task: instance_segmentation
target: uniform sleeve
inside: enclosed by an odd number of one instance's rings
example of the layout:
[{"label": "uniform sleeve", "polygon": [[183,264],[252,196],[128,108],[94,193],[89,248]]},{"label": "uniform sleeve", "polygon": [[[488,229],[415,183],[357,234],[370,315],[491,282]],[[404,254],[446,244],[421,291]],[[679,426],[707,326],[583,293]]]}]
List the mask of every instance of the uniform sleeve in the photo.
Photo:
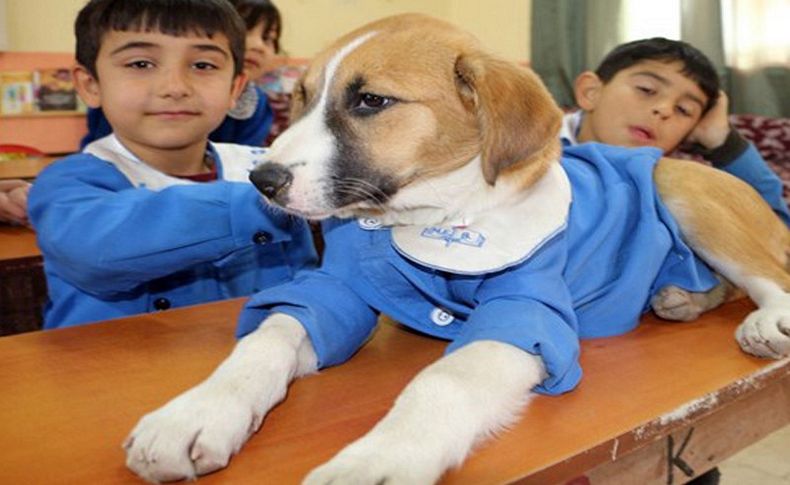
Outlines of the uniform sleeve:
[{"label": "uniform sleeve", "polygon": [[770,206],[786,225],[790,226],[790,212],[782,196],[783,188],[781,180],[771,169],[763,159],[753,144],[748,143],[748,147],[732,161],[723,166],[715,160],[711,160],[717,167],[743,180],[753,187]]},{"label": "uniform sleeve", "polygon": [[473,341],[494,340],[513,345],[529,353],[541,356],[550,376],[534,390],[546,394],[558,394],[572,390],[581,378],[581,368],[579,364],[579,343],[576,318],[570,293],[562,275],[566,259],[566,242],[564,234],[560,234],[546,244],[524,264],[486,280],[478,292],[479,303],[465,324],[461,334],[448,348],[448,353]]},{"label": "uniform sleeve", "polygon": [[271,313],[283,313],[296,318],[306,330],[317,356],[319,368],[341,364],[347,360],[362,346],[372,333],[377,323],[378,315],[368,304],[339,278],[320,270],[307,270],[299,273],[293,281],[260,292],[251,298],[240,315],[236,336],[240,338],[255,330]]},{"label": "uniform sleeve", "polygon": [[282,213],[264,205],[254,188],[248,184],[220,181],[211,183],[176,185],[157,192],[143,188],[134,188],[125,177],[110,164],[88,155],[75,155],[50,166],[37,178],[29,197],[30,216],[47,264],[53,266],[60,275],[82,290],[98,296],[108,296],[131,290],[141,284],[203,262],[212,261],[255,243],[273,243],[289,241],[297,223]]}]

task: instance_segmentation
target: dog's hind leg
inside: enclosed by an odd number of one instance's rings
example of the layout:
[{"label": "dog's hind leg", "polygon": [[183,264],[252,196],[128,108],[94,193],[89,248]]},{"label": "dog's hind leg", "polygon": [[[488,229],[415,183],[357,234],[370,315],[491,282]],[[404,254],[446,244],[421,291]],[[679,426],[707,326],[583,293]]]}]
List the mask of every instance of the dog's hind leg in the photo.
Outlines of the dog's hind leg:
[{"label": "dog's hind leg", "polygon": [[743,351],[759,356],[779,358],[790,354],[790,275],[787,270],[790,247],[790,231],[755,191],[744,182],[728,174],[699,164],[673,159],[662,159],[655,168],[655,181],[663,201],[672,213],[679,225],[684,238],[696,253],[719,273],[747,293],[759,308],[748,316],[735,333]]},{"label": "dog's hind leg", "polygon": [[744,293],[723,277],[717,274],[720,283],[707,292],[692,292],[673,285],[666,286],[658,291],[651,299],[651,307],[656,315],[663,319],[673,321],[688,321],[696,319],[703,313],[713,309],[725,302],[734,300],[745,296]]}]

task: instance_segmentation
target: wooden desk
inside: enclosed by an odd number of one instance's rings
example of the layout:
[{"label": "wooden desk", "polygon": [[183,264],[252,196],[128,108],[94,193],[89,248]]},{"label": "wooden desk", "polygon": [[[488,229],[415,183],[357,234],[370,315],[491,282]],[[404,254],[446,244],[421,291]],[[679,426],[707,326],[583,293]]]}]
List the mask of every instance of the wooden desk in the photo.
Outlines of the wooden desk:
[{"label": "wooden desk", "polygon": [[0,336],[36,330],[41,328],[43,321],[43,308],[46,298],[47,290],[43,267],[42,255],[37,245],[35,233],[30,228],[0,224]]},{"label": "wooden desk", "polygon": [[45,168],[54,161],[62,157],[38,157],[24,158],[0,161],[0,179],[33,179]]},{"label": "wooden desk", "polygon": [[[694,324],[664,324],[648,316],[638,330],[620,337],[587,341],[583,344],[584,380],[578,389],[561,397],[538,397],[518,425],[476,453],[466,464],[443,479],[448,484],[528,483],[545,484],[563,482],[586,473],[595,484],[614,465],[632,483],[667,482],[667,436],[674,436],[674,455],[691,427],[695,430],[681,458],[700,474],[730,453],[790,421],[790,360],[770,361],[750,357],[740,352],[731,335],[738,321],[753,308],[747,301],[726,305]],[[74,328],[0,338],[0,447],[3,451],[0,483],[141,483],[125,468],[121,442],[142,414],[157,407],[207,376],[232,348],[235,317],[243,301],[232,300]],[[286,401],[268,416],[263,426],[225,470],[200,479],[201,484],[298,483],[304,474],[370,428],[387,410],[400,390],[417,371],[442,354],[445,343],[411,333],[385,320],[373,338],[349,363],[295,382]],[[683,481],[678,468],[673,469],[675,484]],[[747,411],[751,419],[738,421]]]},{"label": "wooden desk", "polygon": [[41,257],[41,252],[37,245],[35,232],[31,229],[26,227],[0,224],[0,261],[6,261],[34,257]]}]

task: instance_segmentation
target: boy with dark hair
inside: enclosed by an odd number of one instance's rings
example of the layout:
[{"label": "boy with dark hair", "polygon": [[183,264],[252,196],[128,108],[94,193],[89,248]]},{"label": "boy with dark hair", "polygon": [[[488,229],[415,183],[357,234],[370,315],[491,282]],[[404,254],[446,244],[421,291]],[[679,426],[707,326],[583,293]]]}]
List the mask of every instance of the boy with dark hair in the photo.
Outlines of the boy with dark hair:
[{"label": "boy with dark hair", "polygon": [[[255,36],[279,34],[279,11],[267,0],[244,0],[244,2],[231,2],[242,16],[243,23],[249,24],[249,17],[245,16],[252,14],[265,19],[277,18],[276,32],[251,32],[255,26],[247,25],[246,40],[246,50],[240,59],[235,59],[239,69],[243,68],[248,80],[243,89],[235,106],[228,112],[220,124],[208,135],[209,141],[257,146],[263,146],[270,132],[274,117],[274,112],[264,91],[253,83],[260,76],[264,67],[262,58],[273,56],[274,52],[261,53],[263,40]],[[90,108],[87,113],[88,132],[81,141],[80,146],[82,149],[89,143],[112,133],[112,128],[101,108]],[[85,55],[90,55],[90,49],[96,47],[89,44],[96,41],[92,35],[86,35]],[[248,3],[256,8],[243,11],[240,7]],[[237,55],[238,46],[233,50]],[[273,42],[279,42],[274,37]]]},{"label": "boy with dark hair", "polygon": [[52,164],[37,179],[29,198],[30,217],[43,252],[50,297],[45,316],[45,328],[53,328],[239,296],[291,279],[299,269],[315,265],[316,257],[308,226],[266,205],[247,179],[249,169],[263,158],[264,149],[208,142],[207,135],[217,126],[234,103],[246,80],[242,70],[246,30],[237,13],[226,0],[92,0],[81,10],[75,24],[78,66],[73,71],[76,87],[87,106],[102,107],[114,133],[88,145],[84,151]]},{"label": "boy with dark hair", "polygon": [[720,89],[718,75],[710,60],[700,51],[687,43],[663,38],[651,38],[622,44],[611,51],[595,71],[587,71],[578,76],[575,83],[575,98],[581,110],[566,116],[561,136],[565,145],[593,141],[622,146],[655,146],[668,154],[683,145],[684,149],[701,155],[715,166],[740,178],[755,188],[786,224],[790,225],[790,212],[782,197],[782,183],[767,165],[753,145],[743,139],[729,123],[727,118],[728,98]]}]

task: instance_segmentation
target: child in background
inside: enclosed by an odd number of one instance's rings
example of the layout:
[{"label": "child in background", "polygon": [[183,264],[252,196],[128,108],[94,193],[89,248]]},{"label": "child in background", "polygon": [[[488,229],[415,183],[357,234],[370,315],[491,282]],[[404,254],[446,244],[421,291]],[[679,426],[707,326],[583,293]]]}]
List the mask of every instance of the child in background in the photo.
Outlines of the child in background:
[{"label": "child in background", "polygon": [[279,40],[282,32],[281,16],[279,11],[270,0],[229,0],[234,6],[244,21],[247,29],[245,57],[245,72],[251,85],[265,73],[277,67],[275,60],[280,52]]},{"label": "child in background", "polygon": [[[232,143],[256,146],[264,146],[274,118],[274,114],[264,91],[255,85],[255,81],[268,69],[269,63],[279,50],[280,22],[280,14],[276,7],[269,0],[230,0],[241,16],[247,28],[244,62],[244,70],[248,81],[235,105],[227,114],[221,125],[209,134],[209,141]],[[87,112],[88,134],[81,140],[81,148],[94,141],[111,133],[112,129],[100,107]]]},{"label": "child in background", "polygon": [[786,224],[790,225],[790,212],[782,197],[782,181],[773,173],[754,146],[741,137],[727,119],[728,98],[720,89],[718,76],[710,60],[700,51],[687,43],[660,38],[651,38],[622,44],[609,53],[594,72],[587,71],[578,76],[575,83],[575,98],[581,110],[565,116],[561,137],[566,146],[591,141],[630,147],[654,146],[669,154],[684,144],[712,163],[714,167],[724,170],[747,182],[759,193]]},{"label": "child in background", "polygon": [[[716,167],[744,180],[756,190],[786,224],[790,225],[790,212],[782,197],[782,183],[768,166],[754,146],[741,137],[727,119],[728,98],[720,89],[718,75],[710,60],[700,51],[687,43],[660,38],[651,38],[622,44],[609,53],[594,72],[587,71],[578,76],[575,83],[575,98],[581,110],[565,116],[561,134],[562,143],[567,146],[590,141],[629,147],[654,146],[669,154],[682,146],[694,149]],[[729,298],[735,289],[730,283],[719,277],[720,284],[707,292],[696,293],[674,286],[665,287],[652,297],[651,305],[656,315],[669,320],[691,320]]]},{"label": "child in background", "polygon": [[0,223],[10,223],[24,225],[28,224],[27,213],[27,198],[30,187],[29,183],[23,180],[13,179],[15,180],[0,180]]},{"label": "child in background", "polygon": [[92,0],[81,10],[75,23],[78,65],[73,71],[76,88],[89,107],[102,108],[114,133],[88,145],[84,151],[54,163],[40,174],[30,193],[29,212],[44,258],[50,298],[45,315],[45,328],[60,327],[251,294],[266,287],[291,280],[298,270],[315,265],[316,256],[307,224],[266,205],[246,177],[265,151],[261,148],[208,142],[208,136],[221,122],[247,82],[243,70],[245,28],[241,19],[227,0]]}]

